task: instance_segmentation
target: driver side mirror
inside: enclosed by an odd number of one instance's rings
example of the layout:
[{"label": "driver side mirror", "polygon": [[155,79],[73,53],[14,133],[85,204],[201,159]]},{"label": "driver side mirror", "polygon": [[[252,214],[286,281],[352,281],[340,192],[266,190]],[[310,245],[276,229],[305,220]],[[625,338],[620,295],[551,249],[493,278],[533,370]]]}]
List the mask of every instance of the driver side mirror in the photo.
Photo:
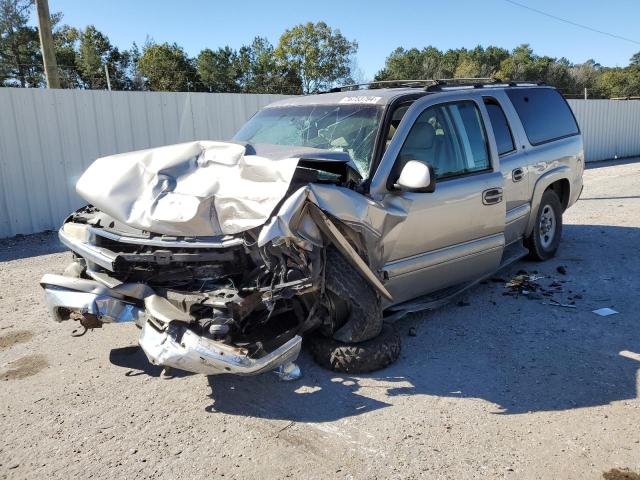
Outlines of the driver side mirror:
[{"label": "driver side mirror", "polygon": [[404,166],[394,187],[402,191],[411,192],[425,192],[430,193],[435,191],[435,174],[432,166],[416,160],[409,160]]}]

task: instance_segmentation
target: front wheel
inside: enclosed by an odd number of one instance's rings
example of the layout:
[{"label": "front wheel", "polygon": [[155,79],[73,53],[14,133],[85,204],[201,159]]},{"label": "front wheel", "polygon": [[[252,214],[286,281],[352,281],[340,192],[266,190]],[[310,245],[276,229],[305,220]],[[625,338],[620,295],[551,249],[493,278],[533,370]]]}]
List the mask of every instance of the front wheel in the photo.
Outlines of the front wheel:
[{"label": "front wheel", "polygon": [[359,343],[345,343],[318,334],[310,339],[310,349],[315,361],[325,368],[340,372],[354,374],[366,373],[382,369],[386,367],[398,359],[401,349],[401,339],[391,325],[384,325],[380,334],[372,339]]},{"label": "front wheel", "polygon": [[530,258],[540,261],[548,260],[555,255],[560,243],[562,232],[562,207],[559,199],[556,193],[552,190],[546,190],[543,195],[536,216],[534,227],[530,236],[525,239],[525,245],[528,249]]}]

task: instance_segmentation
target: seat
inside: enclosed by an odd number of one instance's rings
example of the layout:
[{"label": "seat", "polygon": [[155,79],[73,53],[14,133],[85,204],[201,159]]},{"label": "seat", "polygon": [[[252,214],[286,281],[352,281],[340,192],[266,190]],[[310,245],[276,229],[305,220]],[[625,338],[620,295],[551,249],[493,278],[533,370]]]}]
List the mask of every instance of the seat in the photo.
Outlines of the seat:
[{"label": "seat", "polygon": [[416,122],[406,140],[401,152],[401,160],[403,164],[410,160],[415,160],[434,165],[436,158],[436,135],[435,130],[431,124],[427,122]]}]

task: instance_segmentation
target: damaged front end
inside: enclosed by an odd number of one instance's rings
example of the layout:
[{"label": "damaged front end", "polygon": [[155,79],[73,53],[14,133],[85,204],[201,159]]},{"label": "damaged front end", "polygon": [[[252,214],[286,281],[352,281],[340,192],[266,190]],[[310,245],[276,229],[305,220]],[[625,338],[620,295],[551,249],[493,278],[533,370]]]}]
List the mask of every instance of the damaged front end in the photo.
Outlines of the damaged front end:
[{"label": "damaged front end", "polygon": [[85,207],[71,216],[59,232],[60,240],[75,253],[74,263],[68,267],[65,276],[47,275],[41,281],[50,313],[56,321],[76,320],[85,328],[99,328],[104,323],[135,322],[142,330],[140,344],[152,363],[205,374],[230,373],[249,375],[271,370],[294,361],[300,350],[302,333],[318,324],[311,314],[321,282],[321,250],[306,251],[292,243],[257,247],[257,232],[249,231],[235,237],[199,238],[155,236],[130,229],[93,207]]},{"label": "damaged front end", "polygon": [[[294,158],[272,149],[269,158],[245,154],[249,147],[215,142],[194,142],[97,160],[78,182],[77,191],[92,204],[72,213],[59,231],[60,240],[74,253],[74,261],[62,275],[45,275],[41,281],[50,312],[55,321],[76,320],[85,331],[109,323],[134,322],[142,331],[138,341],[151,363],[209,375],[224,373],[251,375],[277,369],[285,380],[296,378],[300,373],[293,363],[301,350],[302,335],[317,329],[342,341],[361,342],[380,333],[382,318],[368,324],[358,318],[336,318],[333,298],[325,290],[327,245],[333,245],[381,296],[391,299],[380,279],[381,254],[374,246],[382,234],[404,218],[403,208],[384,208],[350,188],[355,172],[340,155],[329,154],[327,158]],[[115,160],[120,162],[117,172],[113,167]]]}]

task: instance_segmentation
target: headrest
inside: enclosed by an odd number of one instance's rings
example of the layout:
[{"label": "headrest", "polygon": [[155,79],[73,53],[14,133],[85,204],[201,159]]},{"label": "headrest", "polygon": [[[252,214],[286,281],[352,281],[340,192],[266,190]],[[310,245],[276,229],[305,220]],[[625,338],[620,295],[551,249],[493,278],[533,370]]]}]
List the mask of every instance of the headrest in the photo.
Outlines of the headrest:
[{"label": "headrest", "polygon": [[419,149],[431,149],[433,146],[436,134],[435,130],[431,124],[427,122],[416,122],[412,128],[410,133],[406,141],[405,146],[406,148]]}]

